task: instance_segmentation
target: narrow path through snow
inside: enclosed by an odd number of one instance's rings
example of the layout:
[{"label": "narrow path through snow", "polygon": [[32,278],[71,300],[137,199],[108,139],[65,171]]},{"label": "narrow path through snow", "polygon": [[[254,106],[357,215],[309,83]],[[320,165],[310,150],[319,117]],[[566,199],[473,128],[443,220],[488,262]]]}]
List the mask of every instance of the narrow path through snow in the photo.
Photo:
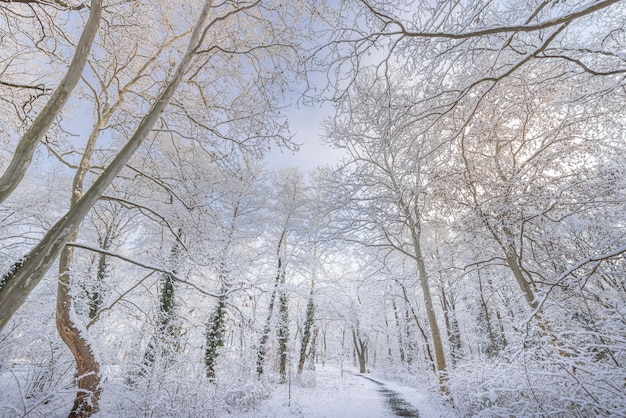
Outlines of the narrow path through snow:
[{"label": "narrow path through snow", "polygon": [[426,392],[422,393],[413,388],[400,386],[377,377],[373,378],[335,365],[319,366],[316,371],[306,370],[301,377],[292,376],[291,384],[279,385],[275,386],[271,397],[257,405],[254,409],[246,412],[237,411],[237,418],[387,418],[399,417],[439,418],[455,416],[448,414],[430,398]]},{"label": "narrow path through snow", "polygon": [[372,382],[379,386],[378,391],[383,394],[393,413],[397,416],[419,418],[419,413],[416,409],[403,399],[400,394],[390,389],[382,383],[369,377],[359,374],[359,376]]}]

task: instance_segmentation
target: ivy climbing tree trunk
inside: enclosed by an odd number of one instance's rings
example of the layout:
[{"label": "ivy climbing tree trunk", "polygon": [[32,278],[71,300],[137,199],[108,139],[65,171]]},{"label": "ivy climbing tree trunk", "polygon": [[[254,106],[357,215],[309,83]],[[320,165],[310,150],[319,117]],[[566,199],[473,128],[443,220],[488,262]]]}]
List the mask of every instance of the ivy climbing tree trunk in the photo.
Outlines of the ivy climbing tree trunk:
[{"label": "ivy climbing tree trunk", "polygon": [[157,315],[157,321],[155,333],[152,336],[144,354],[144,369],[151,367],[154,363],[157,357],[167,357],[175,352],[178,342],[180,331],[176,318],[175,278],[177,273],[176,267],[179,261],[180,242],[182,231],[179,229],[170,253],[171,272],[162,274],[161,282],[161,291],[159,297],[159,307]]},{"label": "ivy climbing tree trunk", "polygon": [[233,286],[232,273],[226,265],[230,262],[231,252],[236,226],[240,213],[241,196],[240,194],[234,206],[226,243],[220,254],[218,278],[221,285],[217,303],[209,317],[206,323],[205,340],[205,352],[204,357],[206,376],[212,380],[216,378],[216,371],[217,359],[219,355],[219,350],[224,344],[224,338],[227,312],[226,307],[229,292]]},{"label": "ivy climbing tree trunk", "polygon": [[204,358],[206,374],[207,378],[214,379],[216,370],[215,370],[217,361],[219,348],[223,346],[224,342],[226,308],[226,303],[227,293],[226,289],[222,287],[216,306],[206,323],[206,332],[205,353]]},{"label": "ivy climbing tree trunk", "polygon": [[[103,287],[108,275],[109,266],[108,257],[105,252],[101,252],[98,256],[98,260],[97,264],[95,282],[90,288],[86,289],[89,310],[88,311],[89,318],[92,320],[97,316],[102,307],[104,297],[103,294]],[[99,240],[100,248],[106,251],[109,251],[117,233],[117,225],[106,225],[106,230],[103,236]]]}]

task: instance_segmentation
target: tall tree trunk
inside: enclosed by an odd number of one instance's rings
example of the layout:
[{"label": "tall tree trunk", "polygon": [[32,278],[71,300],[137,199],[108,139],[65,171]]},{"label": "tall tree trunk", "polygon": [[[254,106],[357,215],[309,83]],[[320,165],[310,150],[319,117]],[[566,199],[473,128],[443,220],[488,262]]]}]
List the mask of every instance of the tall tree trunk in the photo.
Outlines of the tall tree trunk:
[{"label": "tall tree trunk", "polygon": [[424,303],[429,324],[434,347],[437,372],[439,379],[441,393],[448,394],[447,379],[447,367],[443,343],[439,326],[437,320],[430,288],[429,279],[422,252],[421,239],[421,215],[418,207],[410,208],[405,201],[401,197],[399,204],[404,213],[411,235],[412,245],[415,259],[418,269],[418,273],[423,296]]},{"label": "tall tree trunk", "polygon": [[387,350],[388,352],[387,359],[390,364],[393,363],[393,358],[392,345],[390,335],[391,332],[388,319],[386,313],[385,314],[385,335]]},{"label": "tall tree trunk", "polygon": [[[57,288],[56,324],[60,336],[73,355],[76,362],[78,391],[69,417],[87,417],[99,411],[99,400],[102,389],[100,385],[100,379],[99,364],[87,339],[82,333],[87,333],[86,329],[79,330],[79,324],[76,323],[71,292],[71,268],[74,257],[74,251],[72,247],[66,246],[61,250],[59,262],[59,276]],[[82,197],[85,177],[91,166],[91,160],[101,126],[100,120],[94,127],[87,143],[76,173],[73,180],[73,191],[70,201],[70,208],[75,207]],[[74,229],[69,239],[75,242],[79,234],[78,224]]]},{"label": "tall tree trunk", "polygon": [[498,320],[500,335],[500,345],[502,349],[506,348],[508,344],[505,333],[503,321],[500,314],[500,313],[496,306],[495,313],[496,311],[496,319]]},{"label": "tall tree trunk", "polygon": [[446,292],[444,284],[442,282],[441,291],[441,297],[445,323],[446,325],[446,333],[448,338],[450,350],[450,357],[453,365],[460,359],[462,346],[461,345],[461,341],[460,332],[456,318],[454,300],[452,295],[450,295]]},{"label": "tall tree trunk", "polygon": [[91,0],[90,14],[77,45],[76,51],[65,75],[46,104],[20,140],[17,146],[12,159],[7,168],[0,178],[0,205],[8,198],[22,180],[31,162],[36,148],[39,142],[49,129],[55,119],[61,111],[72,93],[80,78],[89,55],[93,42],[98,30],[102,12],[102,0]]},{"label": "tall tree trunk", "polygon": [[481,276],[479,271],[478,276],[480,298],[481,304],[485,318],[486,326],[490,343],[491,351],[491,355],[497,355],[498,351],[499,351],[497,342],[496,342],[494,333],[492,328],[490,315],[487,303],[484,295],[484,291]]},{"label": "tall tree trunk", "polygon": [[186,51],[171,80],[167,82],[161,93],[155,100],[150,110],[141,121],[136,131],[129,140],[81,199],[50,229],[36,246],[25,256],[16,262],[13,266],[0,280],[0,330],[4,328],[14,314],[25,301],[34,288],[38,285],[45,274],[56,260],[76,229],[93,206],[127,163],[148,135],[175,93],[192,61],[196,51],[200,46],[205,33],[204,24],[212,5],[212,0],[206,0],[197,23],[192,34]]},{"label": "tall tree trunk", "polygon": [[311,367],[310,365],[311,370],[315,370],[316,363],[318,354],[317,353],[317,339],[319,332],[319,327],[316,326],[313,330],[310,343],[309,355],[308,355],[310,363]]},{"label": "tall tree trunk", "polygon": [[[61,338],[70,350],[76,362],[77,370],[77,382],[78,390],[69,417],[74,418],[90,416],[99,411],[99,399],[102,391],[99,365],[92,348],[84,334],[88,331],[74,321],[76,316],[73,312],[72,297],[70,291],[70,269],[73,257],[73,249],[67,246],[60,256],[59,268],[61,273],[58,282],[56,314],[56,321],[57,329]],[[75,232],[74,237],[79,233]]]},{"label": "tall tree trunk", "polygon": [[[304,368],[306,357],[306,353],[307,347],[311,338],[311,330],[313,326],[314,322],[315,307],[314,300],[314,289],[315,283],[314,278],[311,282],[311,288],[308,302],[307,307],[302,339],[301,343],[299,363],[298,364],[298,374],[302,374]],[[313,357],[313,363],[315,360]]]},{"label": "tall tree trunk", "polygon": [[180,228],[170,253],[171,272],[163,274],[161,280],[161,291],[159,297],[159,308],[157,314],[157,321],[155,333],[152,336],[144,354],[144,359],[143,363],[144,369],[151,367],[154,363],[157,357],[166,357],[170,355],[175,351],[178,344],[179,332],[178,324],[176,323],[175,279],[177,266],[179,263],[179,248],[182,231]]},{"label": "tall tree trunk", "polygon": [[[98,256],[98,261],[95,281],[95,285],[91,289],[87,288],[88,308],[89,306],[88,314],[90,319],[94,319],[96,317],[102,306],[103,300],[103,294],[102,286],[106,279],[108,272],[108,256],[104,253],[100,253]],[[100,241],[100,247],[105,250],[109,250],[111,245],[112,235],[111,227],[108,226],[104,237]]]},{"label": "tall tree trunk", "polygon": [[416,214],[415,219],[411,218],[412,220],[411,231],[416,263],[418,268],[419,278],[423,296],[424,303],[431,332],[435,354],[437,372],[439,377],[440,389],[442,393],[448,393],[447,382],[447,367],[443,343],[440,330],[436,316],[433,303],[428,276],[422,252],[420,237],[421,235],[421,226],[419,222],[419,215]]},{"label": "tall tree trunk", "polygon": [[[324,325],[322,328],[322,353],[321,358],[322,362],[322,366],[325,367],[326,363],[327,346],[326,343],[327,342],[326,337],[326,328]],[[315,336],[317,334],[317,330],[316,328],[316,332]]]},{"label": "tall tree trunk", "polygon": [[258,378],[264,373],[264,362],[266,354],[266,346],[268,341],[271,328],[271,322],[274,308],[275,300],[279,290],[281,282],[284,282],[284,277],[285,273],[281,254],[282,248],[286,235],[286,230],[283,228],[277,247],[277,272],[268,308],[268,312],[265,323],[259,342],[257,354],[257,360],[256,364]]},{"label": "tall tree trunk", "polygon": [[[410,309],[412,317],[416,324],[424,341],[427,353],[432,368],[436,373],[436,366],[435,361],[432,354],[428,337],[418,318],[416,313],[413,307],[410,303],[406,289],[402,284],[401,286],[403,291],[403,295],[406,303]],[[407,327],[408,325],[408,319],[407,321]]]},{"label": "tall tree trunk", "polygon": [[225,322],[226,310],[227,289],[223,287],[216,306],[213,311],[206,325],[206,342],[204,360],[205,364],[206,376],[210,379],[214,379],[216,375],[215,374],[219,348],[224,345]]},{"label": "tall tree trunk", "polygon": [[355,352],[358,359],[359,369],[360,373],[367,373],[367,353],[368,343],[367,339],[365,340],[361,339],[360,335],[357,337],[357,332],[353,330],[352,334],[354,347]]},{"label": "tall tree trunk", "polygon": [[396,303],[393,299],[392,305],[394,316],[396,326],[398,334],[399,354],[401,364],[405,364],[405,354],[404,345],[402,337],[403,330],[402,329]]},{"label": "tall tree trunk", "polygon": [[278,289],[279,282],[281,272],[276,278],[275,285],[270,298],[270,302],[268,308],[268,312],[263,330],[259,342],[256,365],[257,367],[257,374],[260,378],[264,371],[264,362],[266,354],[266,346],[268,341],[271,328],[271,322],[274,308],[275,300]]},{"label": "tall tree trunk", "polygon": [[283,273],[281,283],[279,301],[279,319],[277,332],[278,342],[279,367],[280,383],[287,383],[288,351],[289,329],[288,304],[288,299],[285,287],[285,275]]},{"label": "tall tree trunk", "polygon": [[405,357],[407,365],[411,366],[415,358],[415,353],[417,353],[417,342],[414,340],[411,325],[410,314],[409,310],[410,310],[424,341],[424,345],[433,371],[435,371],[435,365],[430,346],[429,340],[418,320],[416,320],[416,315],[412,308],[407,301],[405,301],[404,318],[404,329],[407,343],[406,344]]}]

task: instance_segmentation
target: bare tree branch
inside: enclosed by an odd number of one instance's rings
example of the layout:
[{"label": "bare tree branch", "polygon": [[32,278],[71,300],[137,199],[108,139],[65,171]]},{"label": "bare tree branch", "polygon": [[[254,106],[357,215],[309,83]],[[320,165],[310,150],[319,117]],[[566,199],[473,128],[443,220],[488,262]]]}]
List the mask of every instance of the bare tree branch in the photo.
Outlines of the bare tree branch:
[{"label": "bare tree branch", "polygon": [[360,0],[371,12],[385,23],[385,26],[392,25],[398,26],[399,30],[386,32],[374,33],[369,36],[390,35],[399,35],[407,37],[434,38],[459,39],[466,39],[502,33],[517,32],[533,32],[568,23],[582,17],[611,6],[620,2],[622,0],[614,0],[592,1],[585,5],[577,8],[568,14],[534,24],[529,23],[517,25],[511,25],[493,26],[477,30],[465,32],[444,32],[412,31],[406,28],[406,25],[398,20],[377,10],[366,0]]}]

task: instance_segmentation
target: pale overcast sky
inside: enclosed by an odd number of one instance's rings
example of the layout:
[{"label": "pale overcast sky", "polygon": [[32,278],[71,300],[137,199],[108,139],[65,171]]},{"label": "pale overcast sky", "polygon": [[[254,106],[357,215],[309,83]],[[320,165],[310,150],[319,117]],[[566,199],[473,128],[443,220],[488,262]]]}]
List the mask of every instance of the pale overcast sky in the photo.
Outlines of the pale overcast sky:
[{"label": "pale overcast sky", "polygon": [[294,135],[294,142],[300,144],[300,151],[294,152],[287,150],[279,150],[275,145],[266,156],[267,168],[272,169],[276,169],[283,167],[295,166],[305,173],[309,172],[321,165],[333,165],[339,161],[342,155],[342,152],[331,147],[321,141],[322,131],[321,124],[324,117],[331,114],[332,110],[331,105],[327,104],[321,108],[319,106],[311,107],[301,105],[299,108],[294,105],[293,110],[287,112],[291,131]]}]

